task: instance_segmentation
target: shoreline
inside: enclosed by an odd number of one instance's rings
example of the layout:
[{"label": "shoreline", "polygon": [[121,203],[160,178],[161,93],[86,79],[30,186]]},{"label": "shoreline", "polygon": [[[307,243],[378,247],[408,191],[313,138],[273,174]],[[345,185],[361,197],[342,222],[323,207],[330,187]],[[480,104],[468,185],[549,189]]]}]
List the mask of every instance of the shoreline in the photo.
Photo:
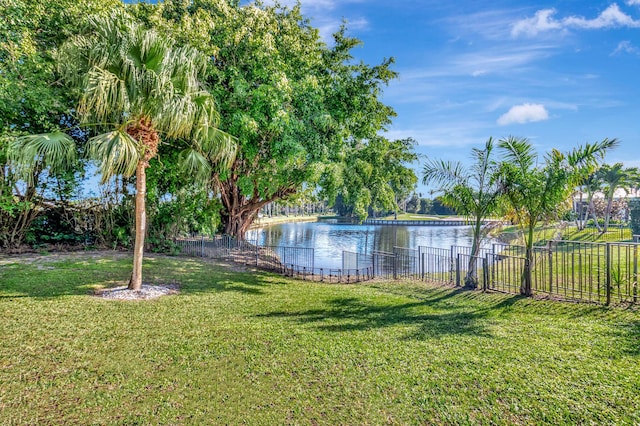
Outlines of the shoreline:
[{"label": "shoreline", "polygon": [[328,216],[312,215],[310,216],[285,216],[265,217],[259,218],[253,222],[249,229],[259,228],[271,225],[288,223],[303,222],[316,222],[323,218],[329,218],[334,216]]}]

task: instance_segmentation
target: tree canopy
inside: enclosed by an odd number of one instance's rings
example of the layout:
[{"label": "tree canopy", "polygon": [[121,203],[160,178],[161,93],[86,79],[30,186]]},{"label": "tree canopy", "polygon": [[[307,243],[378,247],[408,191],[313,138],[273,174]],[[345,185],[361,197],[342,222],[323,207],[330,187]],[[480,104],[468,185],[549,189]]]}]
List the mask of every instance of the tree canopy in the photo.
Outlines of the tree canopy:
[{"label": "tree canopy", "polygon": [[314,186],[320,182],[330,184],[332,166],[341,163],[364,145],[378,140],[378,133],[388,125],[394,112],[379,100],[382,87],[397,75],[391,69],[392,59],[384,59],[380,65],[371,66],[353,61],[351,50],[361,42],[348,36],[346,26],[336,33],[331,48],[321,40],[318,32],[301,13],[299,5],[289,8],[257,4],[245,6],[218,0],[204,0],[184,7],[182,2],[170,1],[158,6],[155,11],[144,10],[146,19],[168,32],[177,32],[188,42],[205,51],[213,59],[208,69],[207,82],[218,102],[222,129],[238,138],[239,150],[235,161],[228,172],[212,171],[211,187],[220,194],[224,209],[222,215],[226,233],[242,236],[260,208],[270,202],[291,196],[306,186]]}]

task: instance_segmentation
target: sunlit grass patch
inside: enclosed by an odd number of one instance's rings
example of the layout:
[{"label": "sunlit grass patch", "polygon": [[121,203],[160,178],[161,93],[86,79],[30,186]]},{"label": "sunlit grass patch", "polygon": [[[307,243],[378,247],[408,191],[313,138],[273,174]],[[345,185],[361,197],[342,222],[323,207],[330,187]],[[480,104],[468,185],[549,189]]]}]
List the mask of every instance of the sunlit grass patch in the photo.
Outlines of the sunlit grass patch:
[{"label": "sunlit grass patch", "polygon": [[144,264],[145,281],[179,282],[180,294],[134,303],[99,299],[91,295],[93,286],[109,286],[128,278],[131,258],[59,260],[48,264],[55,269],[37,269],[38,263],[2,266],[0,292],[0,423],[197,424],[386,424],[480,423],[521,424],[639,423],[640,419],[640,313],[634,310],[608,309],[600,306],[542,301],[514,296],[457,290],[418,283],[377,282],[364,285],[341,285],[294,281],[262,272],[240,272],[205,261],[174,257],[150,256]]}]

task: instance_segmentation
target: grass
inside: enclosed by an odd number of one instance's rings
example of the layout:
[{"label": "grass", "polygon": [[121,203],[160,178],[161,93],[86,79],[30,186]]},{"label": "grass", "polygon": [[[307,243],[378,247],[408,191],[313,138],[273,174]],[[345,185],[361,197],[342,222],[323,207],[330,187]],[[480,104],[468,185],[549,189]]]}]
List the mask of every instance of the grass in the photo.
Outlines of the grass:
[{"label": "grass", "polygon": [[130,269],[128,257],[44,257],[32,262],[4,262],[0,270],[0,424],[484,424],[636,424],[640,422],[640,314],[635,310],[608,309],[596,306],[532,300],[519,297],[434,287],[423,283],[373,283],[365,285],[334,285],[294,281],[262,272],[238,272],[198,260],[149,256],[145,261],[146,281],[181,283],[181,294],[143,302],[108,301],[89,296],[93,289],[121,284]]}]

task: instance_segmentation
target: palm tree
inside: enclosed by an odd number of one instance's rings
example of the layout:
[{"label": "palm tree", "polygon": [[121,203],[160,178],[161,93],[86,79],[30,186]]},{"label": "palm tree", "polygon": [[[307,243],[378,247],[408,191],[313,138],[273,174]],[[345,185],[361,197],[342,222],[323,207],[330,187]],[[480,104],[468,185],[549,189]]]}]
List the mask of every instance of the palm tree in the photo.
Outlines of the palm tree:
[{"label": "palm tree", "polygon": [[504,158],[500,165],[498,174],[501,188],[523,232],[525,247],[525,260],[522,278],[521,294],[528,296],[532,295],[532,270],[534,266],[534,253],[533,248],[535,227],[541,221],[553,218],[559,206],[563,205],[573,190],[581,181],[585,175],[585,169],[591,170],[607,150],[616,146],[619,141],[609,139],[579,147],[566,154],[553,150],[546,156],[543,166],[537,166],[538,158],[531,143],[525,138],[508,137],[499,141],[499,146],[503,152]]},{"label": "palm tree", "polygon": [[[0,151],[0,202],[6,201],[8,205],[7,209],[0,208],[0,246],[7,248],[20,245],[33,222],[42,211],[41,181],[44,176],[55,177],[62,180],[61,175],[72,171],[76,163],[76,146],[74,142],[69,140],[66,135],[60,132],[54,132],[45,137],[35,137],[25,136],[19,139],[7,140],[0,140],[0,150],[2,144],[6,142],[6,159]],[[20,180],[25,185],[17,185]]]},{"label": "palm tree", "polygon": [[459,214],[465,215],[473,218],[472,239],[472,244],[465,282],[465,286],[472,288],[477,288],[477,258],[484,235],[483,230],[483,225],[487,217],[493,213],[497,207],[500,190],[495,184],[494,176],[496,169],[496,164],[492,157],[494,145],[493,139],[489,138],[486,143],[484,149],[472,148],[472,154],[473,164],[467,169],[459,162],[427,160],[423,168],[423,184],[435,183],[443,193],[443,200],[446,205],[452,208]]},{"label": "palm tree", "polygon": [[617,163],[613,165],[604,164],[599,170],[597,174],[607,201],[604,217],[604,223],[602,232],[607,232],[611,214],[612,207],[616,190],[621,189],[628,191],[633,184],[633,169],[624,169],[622,163]]},{"label": "palm tree", "polygon": [[[209,163],[228,163],[234,152],[232,138],[217,129],[219,119],[212,96],[202,88],[199,78],[206,68],[208,59],[193,48],[175,46],[173,41],[139,24],[123,11],[118,11],[107,17],[89,17],[88,33],[73,38],[62,46],[58,59],[63,80],[81,93],[77,112],[84,125],[94,124],[104,132],[90,139],[87,150],[89,157],[98,161],[103,183],[117,175],[136,176],[135,219],[135,238],[132,275],[129,284],[129,289],[138,290],[142,287],[142,265],[146,227],[146,170],[157,153],[161,137],[171,140],[186,139],[192,144],[184,156],[188,168],[197,176],[209,176]],[[32,143],[49,135],[31,136]]]},{"label": "palm tree", "polygon": [[583,182],[583,187],[587,194],[587,210],[584,215],[581,224],[580,230],[584,229],[586,223],[588,219],[590,213],[598,232],[602,232],[599,221],[597,216],[593,198],[596,192],[600,189],[601,183],[598,176],[598,171],[589,174],[587,178]]}]

